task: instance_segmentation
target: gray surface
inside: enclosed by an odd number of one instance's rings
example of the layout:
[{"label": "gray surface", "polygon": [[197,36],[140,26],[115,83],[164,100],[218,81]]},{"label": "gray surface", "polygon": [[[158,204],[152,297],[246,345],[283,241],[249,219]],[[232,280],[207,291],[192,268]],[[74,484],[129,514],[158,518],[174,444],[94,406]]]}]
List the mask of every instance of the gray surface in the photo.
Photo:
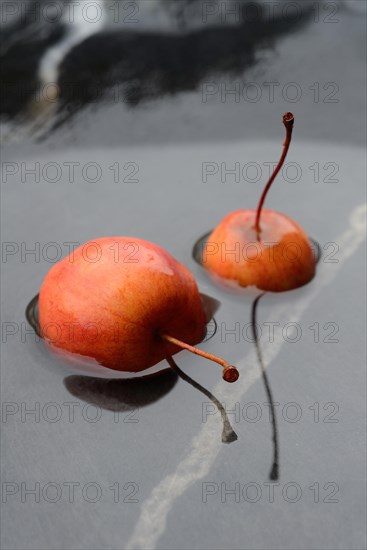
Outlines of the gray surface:
[{"label": "gray surface", "polygon": [[[85,402],[69,394],[63,381],[76,372],[53,356],[29,334],[23,343],[19,332],[2,345],[2,400],[16,405],[57,403],[63,412],[59,422],[23,420],[19,412],[2,421],[2,454],[3,482],[31,485],[57,483],[63,488],[61,499],[53,504],[41,495],[39,503],[29,494],[23,503],[19,492],[2,503],[2,546],[7,549],[50,549],[150,548],[365,549],[365,448],[366,388],[365,369],[365,249],[363,239],[365,213],[354,209],[365,202],[365,168],[363,150],[355,144],[363,144],[362,76],[363,72],[361,19],[348,31],[349,15],[342,15],[340,26],[312,26],[296,37],[284,40],[279,51],[279,71],[285,81],[295,80],[294,70],[306,85],[317,80],[341,82],[340,103],[321,106],[303,100],[293,107],[297,118],[294,142],[288,160],[298,163],[303,172],[300,181],[293,184],[278,180],[267,200],[267,207],[280,210],[297,219],[320,244],[338,243],[337,263],[320,262],[315,280],[302,289],[280,295],[266,295],[259,304],[258,322],[298,322],[303,334],[297,343],[286,343],[277,329],[273,344],[264,335],[260,341],[275,400],[279,402],[280,478],[273,501],[269,502],[267,481],[271,460],[271,433],[265,405],[266,397],[252,343],[224,336],[223,322],[227,328],[250,322],[252,297],[239,298],[215,287],[191,257],[192,243],[231,210],[256,206],[262,183],[222,182],[217,177],[202,183],[202,163],[267,162],[277,160],[283,133],[278,119],[288,104],[216,105],[207,110],[191,95],[158,103],[155,109],[119,114],[126,128],[109,127],[114,114],[106,108],[40,145],[24,142],[5,147],[3,161],[32,163],[99,162],[103,173],[103,183],[69,182],[65,168],[58,184],[11,178],[3,186],[2,241],[32,244],[82,242],[104,235],[129,235],[146,238],[162,245],[192,270],[202,291],[221,300],[216,317],[220,331],[202,347],[239,365],[241,377],[234,386],[221,382],[218,368],[185,353],[176,356],[181,367],[225,403],[228,410],[257,402],[263,417],[256,423],[230,416],[239,440],[229,445],[221,444],[219,414],[202,423],[202,408],[208,399],[180,379],[162,399],[141,409],[132,417],[102,409],[99,422],[88,422],[80,412]],[[2,294],[2,321],[22,326],[25,306],[39,288],[51,264],[28,257],[24,263],[18,253],[3,263]],[[232,489],[235,484],[259,483],[263,494],[258,502],[235,502],[233,495],[221,502],[220,483]],[[110,166],[117,162],[136,162],[139,166],[139,183],[114,183]],[[314,182],[311,164],[333,162],[339,166],[338,183]],[[320,335],[325,338],[324,323],[337,323],[339,343],[314,342],[310,326],[320,322]],[[122,502],[131,490],[123,490],[118,504],[110,488],[115,483],[138,483],[137,503]],[[98,484],[103,492],[100,501],[92,504],[82,497],[81,487],[90,482]],[[302,409],[302,418],[293,424],[280,414],[285,404],[292,402]],[[303,489],[299,502],[287,502],[281,491],[291,481]],[[220,492],[201,502],[204,482],[216,483]],[[332,409],[322,409],[329,402],[338,406],[334,424],[324,421]],[[68,501],[67,482],[77,482],[74,504]],[[78,403],[74,422],[69,421],[66,403]],[[326,483],[337,484],[336,503],[323,502],[333,487]],[[157,141],[184,141],[180,144],[151,146],[157,132]],[[144,141],[145,147],[111,146],[113,144]],[[316,502],[310,486],[319,483],[321,502]],[[320,403],[320,421],[315,423],[313,404]],[[264,79],[272,77],[271,68],[264,66]],[[302,46],[308,32],[316,38]],[[290,52],[286,66],[282,61],[285,50]],[[207,143],[219,135],[224,141]],[[319,54],[312,49],[317,37]],[[197,143],[189,146],[187,142],[197,136]]]},{"label": "gray surface", "polygon": [[[297,117],[298,136],[308,140],[323,140],[327,142],[364,144],[366,140],[366,104],[364,99],[366,94],[366,3],[362,0],[357,8],[354,1],[330,3],[328,8],[323,8],[321,2],[319,21],[312,20],[297,32],[292,33],[276,42],[274,49],[263,48],[257,52],[258,64],[244,74],[222,77],[220,73],[205,77],[197,91],[187,92],[150,101],[131,109],[123,102],[115,104],[95,103],[78,114],[69,124],[50,136],[39,146],[22,131],[4,131],[4,152],[8,150],[26,154],[33,150],[37,154],[45,148],[76,146],[82,147],[142,144],[202,142],[247,139],[277,139],[279,135],[279,112],[293,109]],[[251,81],[261,88],[259,102],[248,101],[241,96],[225,95],[225,89],[241,89]],[[218,91],[203,102],[203,90],[208,82],[214,84]],[[296,83],[300,99],[294,102],[287,99],[287,92],[292,99],[295,90],[290,83]],[[274,83],[274,102],[270,101],[269,87],[263,83]],[[320,88],[317,102],[315,88],[310,89],[316,82]],[[332,17],[329,12],[337,6],[337,13]],[[328,17],[337,21],[327,24]]]},{"label": "gray surface", "polygon": [[[3,464],[7,466],[4,481],[35,483],[96,482],[104,489],[100,503],[86,503],[80,495],[70,504],[66,493],[58,503],[21,501],[18,494],[3,504],[4,542],[5,548],[122,548],[127,542],[146,499],[164,477],[175,472],[182,458],[190,454],[192,440],[200,431],[204,464],[212,451],[215,461],[180,497],[180,487],[194,471],[181,465],[168,493],[179,492],[169,511],[166,531],[155,543],[157,548],[363,548],[364,512],[365,374],[363,349],[365,253],[359,245],[360,227],[347,234],[350,212],[364,200],[361,153],[358,149],[326,147],[318,143],[309,144],[295,141],[291,159],[306,167],[318,160],[337,158],[340,166],[339,184],[314,184],[306,171],[298,185],[279,182],[268,201],[276,209],[284,208],[324,245],[330,241],[339,243],[338,263],[321,263],[314,281],[299,291],[265,297],[259,305],[259,322],[299,322],[304,335],[296,344],[284,343],[268,369],[275,398],[282,405],[296,401],[304,414],[297,424],[279,418],[281,483],[297,482],[304,494],[298,503],[289,503],[279,496],[270,504],[265,494],[258,503],[222,503],[218,494],[202,504],[202,481],[227,484],[257,482],[265,489],[271,460],[270,426],[266,415],[264,388],[258,376],[258,367],[249,342],[226,337],[223,327],[202,347],[240,365],[242,375],[236,385],[228,386],[220,381],[218,368],[182,353],[177,358],[183,369],[209,389],[213,389],[231,411],[235,403],[257,402],[264,412],[262,420],[254,424],[245,419],[233,424],[240,438],[229,446],[220,443],[220,423],[201,423],[203,396],[180,380],[159,402],[139,410],[137,423],[124,423],[125,413],[115,423],[113,413],[103,409],[101,421],[91,424],[78,412],[73,423],[68,420],[65,402],[84,402],[71,396],[63,385],[63,378],[74,373],[29,336],[23,344],[19,335],[9,338],[3,349],[2,383],[5,401],[26,404],[57,402],[64,412],[59,422],[28,420],[24,423],[19,412],[2,424],[7,445],[3,450]],[[202,291],[221,300],[216,320],[230,328],[238,321],[242,326],[250,321],[251,298],[240,299],[217,289],[189,256],[194,239],[216,223],[225,212],[245,202],[252,206],[256,200],[258,187],[216,183],[204,184],[200,181],[202,159],[214,158],[232,162],[239,157],[261,163],[275,157],[279,148],[266,142],[244,142],[230,145],[165,149],[165,161],[157,162],[162,150],[153,148],[125,150],[126,158],[132,158],[140,165],[141,183],[116,185],[107,175],[102,185],[74,185],[62,180],[56,186],[30,183],[5,185],[3,191],[8,213],[4,215],[3,240],[11,242],[47,242],[85,241],[99,235],[128,234],[157,241],[193,270]],[[35,294],[51,264],[29,260],[23,263],[17,254],[4,265],[3,296],[3,320],[23,323],[26,302]],[[117,150],[67,151],[37,159],[41,162],[90,161],[110,166],[121,153]],[[338,324],[340,343],[313,343],[309,325],[331,321]],[[114,503],[109,488],[114,482],[139,484],[139,503]],[[330,481],[339,485],[338,503],[314,503],[308,487],[317,481],[321,488]],[[310,405],[334,402],[338,405],[337,423],[322,423],[326,412],[321,410],[321,422],[314,422]],[[273,353],[282,337],[277,331],[274,345],[262,339],[265,354]],[[149,204],[150,212],[161,212],[165,223],[157,223],[157,215],[144,215]],[[168,496],[164,491],[156,505],[162,504]],[[344,262],[345,255],[356,246],[357,250]],[[138,539],[135,548],[150,544]],[[155,532],[145,525],[141,532]]]}]

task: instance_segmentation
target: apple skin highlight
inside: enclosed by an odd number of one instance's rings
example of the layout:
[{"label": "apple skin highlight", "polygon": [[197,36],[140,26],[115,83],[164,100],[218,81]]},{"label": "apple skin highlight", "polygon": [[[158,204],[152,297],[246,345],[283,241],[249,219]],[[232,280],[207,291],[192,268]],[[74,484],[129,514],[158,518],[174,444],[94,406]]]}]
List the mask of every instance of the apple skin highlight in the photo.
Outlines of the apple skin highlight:
[{"label": "apple skin highlight", "polygon": [[241,287],[247,287],[254,286],[261,290],[279,292],[295,289],[308,283],[314,277],[316,268],[316,257],[312,250],[308,237],[300,225],[290,218],[283,214],[275,211],[262,209],[270,188],[283,165],[290,146],[294,124],[294,115],[290,112],[283,114],[283,124],[286,130],[286,135],[280,159],[262,192],[258,206],[256,210],[238,210],[226,216],[209,236],[202,255],[202,265],[214,275],[226,280],[237,283]]},{"label": "apple skin highlight", "polygon": [[316,259],[307,236],[301,226],[284,214],[275,211],[263,209],[261,217],[261,228],[259,236],[255,228],[256,210],[238,210],[227,215],[214,230],[207,239],[202,256],[202,263],[203,267],[224,279],[235,281],[241,287],[253,286],[265,291],[281,292],[297,288],[306,284],[314,278],[316,267]]},{"label": "apple skin highlight", "polygon": [[[182,348],[162,339],[159,335],[167,333],[192,345],[202,342],[206,332],[206,318],[196,282],[190,271],[159,246],[144,240],[126,237],[107,237],[90,241],[53,266],[44,280],[39,297],[39,327],[41,335],[50,346],[95,359],[103,366],[120,371],[139,372],[156,364],[169,355],[177,354]],[[98,259],[91,261],[86,252],[89,245],[98,251]]]}]

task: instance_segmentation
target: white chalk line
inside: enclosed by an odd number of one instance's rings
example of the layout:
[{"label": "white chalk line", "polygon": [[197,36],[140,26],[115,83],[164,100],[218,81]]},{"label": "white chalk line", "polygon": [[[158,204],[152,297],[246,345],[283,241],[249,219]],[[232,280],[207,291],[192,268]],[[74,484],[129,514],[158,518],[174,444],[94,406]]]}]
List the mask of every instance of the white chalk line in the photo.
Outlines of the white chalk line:
[{"label": "white chalk line", "polygon": [[[193,438],[189,451],[177,466],[175,472],[164,477],[153,490],[148,498],[142,503],[141,512],[132,534],[126,546],[127,550],[137,549],[142,550],[149,550],[154,549],[159,539],[166,529],[167,517],[174,503],[192,484],[208,475],[222,447],[219,435],[221,430],[219,415],[208,416],[208,421],[203,425],[199,433]],[[350,224],[348,228],[336,241],[339,246],[339,263],[319,263],[316,278],[307,295],[292,304],[277,307],[272,314],[272,319],[277,318],[279,322],[298,321],[325,286],[330,284],[350,256],[354,254],[365,239],[366,227],[366,203],[355,208],[350,215]],[[221,381],[212,392],[220,395],[221,400],[229,403],[239,401],[247,391],[261,376],[254,349],[236,364],[240,371],[244,372],[236,384],[224,387]],[[272,343],[264,342],[262,349],[265,367],[269,366],[281,350],[284,342],[282,338]]]}]

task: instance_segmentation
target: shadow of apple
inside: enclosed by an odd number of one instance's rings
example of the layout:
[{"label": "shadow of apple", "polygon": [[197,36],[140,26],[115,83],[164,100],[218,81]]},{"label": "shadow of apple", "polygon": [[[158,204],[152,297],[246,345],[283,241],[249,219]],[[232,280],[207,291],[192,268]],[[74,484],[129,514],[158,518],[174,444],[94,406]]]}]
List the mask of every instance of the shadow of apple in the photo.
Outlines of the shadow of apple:
[{"label": "shadow of apple", "polygon": [[73,375],[69,376],[64,379],[64,384],[68,391],[75,397],[104,409],[111,410],[117,412],[123,412],[146,406],[156,402],[172,390],[178,380],[178,376],[173,370],[169,368],[154,374],[126,379],[108,379],[79,375]]}]

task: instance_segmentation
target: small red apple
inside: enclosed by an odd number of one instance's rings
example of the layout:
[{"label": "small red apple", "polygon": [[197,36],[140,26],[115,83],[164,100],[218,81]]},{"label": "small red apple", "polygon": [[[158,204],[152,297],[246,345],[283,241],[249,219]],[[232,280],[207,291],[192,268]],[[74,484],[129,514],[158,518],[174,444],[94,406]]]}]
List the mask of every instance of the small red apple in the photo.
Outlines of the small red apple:
[{"label": "small red apple", "polygon": [[238,378],[238,371],[224,360],[192,347],[204,338],[206,330],[206,317],[195,279],[185,266],[180,263],[159,246],[143,240],[124,237],[105,237],[87,243],[53,266],[44,280],[39,297],[39,327],[41,335],[53,347],[93,358],[106,367],[117,370],[135,372],[144,370],[184,348],[217,362],[223,367],[223,379],[232,382]]},{"label": "small red apple", "polygon": [[290,144],[294,120],[293,113],[286,113],[283,118],[283,122],[286,128],[286,138],[281,158],[262,194],[257,210],[238,210],[226,216],[206,240],[202,255],[202,265],[212,273],[224,279],[235,281],[242,287],[255,286],[261,290],[278,292],[297,288],[307,283],[313,278],[315,273],[316,259],[306,233],[295,221],[283,214],[275,211],[262,209],[268,191],[284,162]]}]

